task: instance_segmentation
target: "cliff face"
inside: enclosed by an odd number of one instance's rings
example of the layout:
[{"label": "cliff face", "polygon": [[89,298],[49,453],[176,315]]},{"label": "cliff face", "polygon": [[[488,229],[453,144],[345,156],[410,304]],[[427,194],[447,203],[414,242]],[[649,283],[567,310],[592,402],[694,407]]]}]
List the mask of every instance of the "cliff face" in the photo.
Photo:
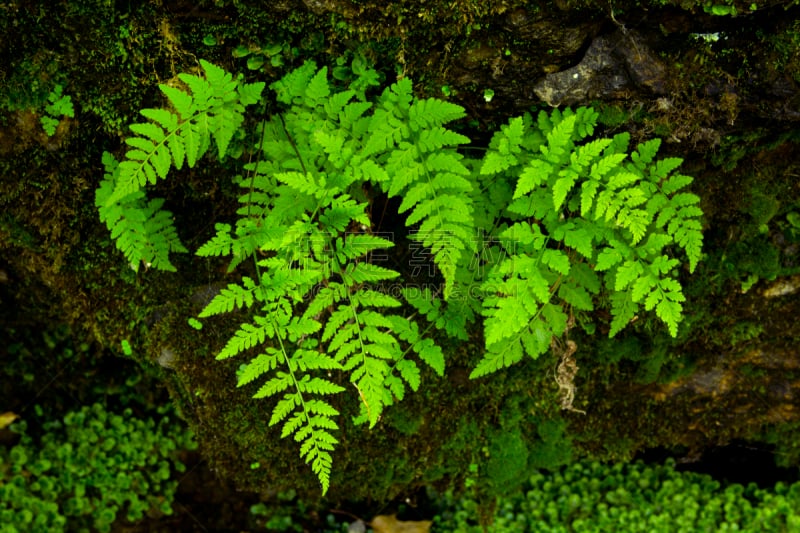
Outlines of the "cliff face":
[{"label": "cliff face", "polygon": [[[267,424],[264,405],[234,387],[237,362],[218,363],[212,357],[243,318],[235,314],[198,334],[185,323],[230,279],[222,263],[186,256],[177,259],[178,273],[133,272],[114,248],[94,206],[94,191],[102,176],[101,151],[123,152],[121,141],[139,108],[159,105],[156,83],[176,84],[176,73],[194,71],[201,56],[254,79],[272,80],[308,56],[333,65],[343,77],[355,56],[374,61],[389,82],[401,71],[414,79],[418,95],[445,96],[467,108],[473,140],[487,137],[500,123],[533,107],[593,105],[607,133],[630,131],[634,142],[662,137],[662,155],[681,156],[705,211],[705,256],[694,275],[683,272],[687,316],[674,340],[654,321],[642,316],[615,340],[606,339],[608,317],[598,313],[595,335],[573,332],[571,347],[480,380],[467,379],[484,346],[479,332],[464,344],[442,340],[448,369],[443,379],[424,374],[422,389],[391,408],[373,431],[344,423],[331,484],[333,499],[387,499],[417,486],[478,478],[491,494],[513,486],[531,468],[557,466],[580,456],[625,460],[647,448],[667,448],[688,462],[707,448],[741,440],[772,449],[780,465],[800,465],[798,396],[800,383],[800,163],[796,155],[800,118],[800,7],[788,2],[729,3],[732,11],[717,15],[691,2],[642,2],[624,11],[597,10],[572,1],[533,9],[527,2],[450,2],[285,1],[264,9],[256,2],[177,3],[130,8],[76,1],[57,6],[16,1],[0,5],[0,30],[9,36],[0,46],[0,173],[0,300],[7,330],[62,322],[114,352],[125,339],[133,345],[131,357],[161,376],[218,472],[251,489],[294,487],[314,495],[317,485],[295,453]],[[236,162],[201,165],[159,185],[185,242],[200,244],[213,235],[213,224],[233,217],[237,204],[225,175],[237,172]],[[51,136],[40,127],[56,83],[73,98],[75,117],[55,116],[58,126]],[[377,198],[387,227],[397,223],[396,205]],[[4,391],[24,402],[24,385],[5,381]],[[562,411],[559,396],[565,387],[573,392],[572,409]],[[575,367],[558,373],[559,357],[568,351]],[[357,413],[357,402],[343,403],[341,410]],[[89,377],[76,378],[75,387],[90,386]]]}]

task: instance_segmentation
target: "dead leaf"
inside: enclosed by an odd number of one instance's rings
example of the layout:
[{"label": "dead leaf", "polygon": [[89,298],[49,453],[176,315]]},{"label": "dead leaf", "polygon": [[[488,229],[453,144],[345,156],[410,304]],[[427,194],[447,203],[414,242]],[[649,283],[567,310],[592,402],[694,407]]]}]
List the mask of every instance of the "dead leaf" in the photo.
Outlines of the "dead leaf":
[{"label": "dead leaf", "polygon": [[15,413],[11,412],[6,412],[1,414],[0,415],[0,429],[3,429],[8,426],[17,419],[20,418]]},{"label": "dead leaf", "polygon": [[370,524],[375,533],[429,533],[432,521],[401,521],[396,519],[396,515],[377,515]]}]

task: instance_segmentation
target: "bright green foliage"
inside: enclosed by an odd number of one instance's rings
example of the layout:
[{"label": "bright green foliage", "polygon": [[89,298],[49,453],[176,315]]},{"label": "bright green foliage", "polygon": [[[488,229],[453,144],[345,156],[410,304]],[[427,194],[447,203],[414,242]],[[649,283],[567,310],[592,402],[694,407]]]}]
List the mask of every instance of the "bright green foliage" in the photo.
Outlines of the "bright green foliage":
[{"label": "bright green foliage", "polygon": [[[579,532],[668,533],[679,531],[797,531],[800,526],[800,482],[789,485],[780,482],[770,489],[758,488],[754,483],[747,486],[733,484],[723,487],[708,475],[676,471],[674,459],[663,465],[647,465],[641,463],[606,465],[598,463],[576,463],[552,473],[538,472],[531,477],[527,487],[516,496],[500,499],[490,531],[501,533],[515,533],[520,531]],[[468,499],[459,499],[455,510],[444,512],[435,519],[436,530],[459,533],[480,533],[485,530],[477,524],[477,503]],[[449,506],[457,502],[448,496],[445,502]]]},{"label": "bright green foliage", "polygon": [[130,408],[119,414],[108,413],[99,403],[67,414],[63,420],[44,424],[44,434],[38,443],[25,433],[25,423],[17,424],[15,430],[22,434],[20,442],[11,448],[0,447],[0,532],[37,531],[81,531],[90,529],[102,532],[110,531],[113,523],[121,516],[135,522],[151,511],[172,514],[171,503],[178,483],[172,479],[174,471],[182,472],[185,466],[175,458],[178,450],[195,448],[191,435],[166,416],[159,422],[134,418]]},{"label": "bright green foliage", "polygon": [[179,240],[169,212],[161,210],[163,200],[146,200],[141,188],[166,177],[173,166],[180,171],[185,161],[190,168],[208,151],[213,137],[220,159],[224,157],[233,135],[243,124],[245,107],[259,101],[265,83],[245,84],[217,66],[200,60],[206,77],[183,74],[178,77],[188,88],[189,92],[167,85],[159,85],[160,89],[168,98],[173,109],[142,109],[141,114],[150,121],[129,126],[135,135],[125,140],[131,148],[119,164],[111,155],[104,155],[106,175],[96,194],[96,204],[104,221],[134,270],[138,270],[139,262],[158,269],[175,270],[169,260],[169,252],[186,252]]},{"label": "bright green foliage", "polygon": [[143,191],[134,191],[114,202],[106,203],[113,194],[119,174],[119,165],[112,155],[106,152],[102,156],[106,172],[96,193],[96,204],[99,209],[101,219],[109,229],[118,249],[122,251],[133,270],[137,272],[140,265],[171,271],[176,270],[169,260],[169,252],[187,252],[178,237],[170,212],[162,209],[164,199],[147,199]]},{"label": "bright green foliage", "polygon": [[380,184],[388,180],[386,172],[365,154],[366,146],[373,138],[371,125],[376,119],[364,115],[372,105],[359,99],[353,90],[333,92],[326,71],[309,62],[272,86],[281,102],[290,106],[286,112],[263,124],[261,149],[264,160],[246,166],[251,175],[237,180],[242,187],[240,215],[235,228],[219,223],[216,236],[198,250],[199,255],[233,255],[232,267],[261,249],[268,257],[256,260],[257,281],[246,277],[222,290],[200,314],[201,318],[245,307],[255,308],[252,320],[242,325],[217,356],[222,360],[248,351],[254,355],[239,377],[240,387],[258,379],[263,382],[254,397],[276,399],[269,425],[283,424],[281,437],[293,436],[301,445],[300,454],[318,476],[324,492],[328,490],[338,414],[325,397],[346,390],[330,377],[332,371],[345,374],[360,398],[361,412],[356,421],[368,421],[371,428],[377,423],[384,408],[403,398],[407,385],[414,391],[420,386],[420,371],[415,361],[407,356],[411,351],[441,375],[445,367],[441,349],[422,337],[417,323],[390,311],[400,307],[400,301],[378,290],[381,283],[397,278],[397,272],[369,262],[370,253],[393,246],[392,242],[369,233],[370,222],[360,188],[366,180]]},{"label": "bright green foliage", "polygon": [[504,212],[497,212],[497,235],[503,250],[500,258],[489,270],[483,286],[486,295],[483,301],[485,356],[472,373],[472,378],[484,375],[520,361],[525,353],[534,358],[549,350],[552,339],[565,334],[571,314],[594,311],[594,299],[604,282],[610,295],[612,319],[610,333],[612,337],[632,319],[642,305],[646,311],[654,310],[675,337],[682,314],[683,291],[676,277],[680,261],[672,256],[674,250],[683,250],[689,260],[689,271],[693,271],[701,255],[702,238],[698,195],[680,191],[693,181],[690,177],[671,173],[682,161],[677,158],[654,160],[660,141],[656,139],[638,146],[628,159],[628,134],[578,143],[593,132],[598,114],[585,107],[574,111],[540,113],[536,127],[529,116],[513,118],[493,139],[479,172],[492,178],[489,188],[501,189],[497,194],[512,195]]},{"label": "bright green foliage", "polygon": [[120,163],[120,171],[111,200],[117,200],[144,187],[147,183],[154,184],[158,178],[165,179],[172,165],[180,171],[184,162],[191,168],[208,151],[212,137],[218,149],[219,159],[224,158],[230,141],[243,122],[244,107],[259,102],[264,83],[245,84],[217,66],[200,60],[205,77],[179,73],[179,79],[188,86],[189,92],[162,83],[159,88],[169,100],[175,112],[165,109],[145,109],[140,112],[149,122],[133,124],[129,127],[137,136],[126,138],[126,143],[132,148],[126,152],[125,160]]},{"label": "bright green foliage", "polygon": [[475,229],[470,198],[473,187],[469,169],[461,162],[463,158],[453,147],[470,142],[468,138],[445,128],[444,124],[463,117],[465,112],[460,106],[433,98],[413,100],[411,80],[404,78],[385,90],[377,102],[378,109],[374,112],[370,130],[370,137],[363,156],[374,157],[388,175],[388,185],[383,187],[390,197],[401,195],[403,200],[399,208],[400,213],[408,212],[407,225],[420,224],[412,238],[429,249],[444,278],[444,298],[448,299],[454,288],[456,270],[475,250]]},{"label": "bright green foliage", "polygon": [[59,117],[63,116],[74,117],[74,109],[70,96],[62,94],[63,90],[63,86],[57,83],[48,96],[48,102],[45,108],[45,115],[40,118],[41,123],[48,136],[53,136],[59,123]]},{"label": "bright green foliage", "polygon": [[[495,134],[483,159],[471,159],[456,150],[470,139],[446,127],[465,115],[462,107],[435,99],[415,98],[410,80],[400,79],[371,101],[367,92],[377,76],[370,68],[354,68],[346,88],[329,81],[327,69],[308,62],[270,85],[284,111],[260,123],[246,174],[232,179],[241,189],[236,220],[216,223],[214,235],[196,251],[199,256],[229,256],[229,272],[246,261],[254,263],[248,274],[220,291],[198,318],[245,310],[247,318],[217,354],[218,360],[244,355],[250,360],[238,374],[239,387],[258,382],[256,397],[270,399],[271,425],[280,425],[282,438],[292,436],[326,492],[329,486],[339,413],[330,397],[346,390],[358,398],[360,411],[353,419],[376,427],[384,410],[421,385],[420,360],[442,376],[445,366],[443,352],[426,334],[433,326],[462,341],[476,332],[469,326],[481,318],[486,350],[472,373],[473,379],[545,353],[574,326],[576,313],[585,325],[601,300],[610,303],[612,336],[629,323],[639,310],[654,311],[675,337],[685,301],[677,277],[681,254],[688,256],[688,270],[693,272],[702,254],[699,197],[684,190],[693,179],[673,172],[681,159],[655,160],[659,140],[648,141],[629,154],[627,133],[583,142],[593,134],[598,114],[588,108],[514,117]],[[154,268],[171,269],[168,252],[183,250],[161,200],[146,200],[140,188],[186,162],[192,167],[215,139],[220,157],[243,120],[243,107],[259,99],[262,84],[243,84],[215,66],[202,62],[207,77],[181,76],[192,94],[162,86],[176,112],[154,109],[142,111],[151,122],[134,126],[125,160],[119,164],[105,155],[106,177],[96,194],[101,216],[134,269],[142,262]],[[442,280],[441,290],[381,265],[376,259],[395,244],[373,232],[368,193],[402,197],[398,209],[410,231],[409,249],[427,251]],[[410,315],[396,297],[398,292],[416,312]],[[407,277],[401,291],[387,290],[403,276]]]}]

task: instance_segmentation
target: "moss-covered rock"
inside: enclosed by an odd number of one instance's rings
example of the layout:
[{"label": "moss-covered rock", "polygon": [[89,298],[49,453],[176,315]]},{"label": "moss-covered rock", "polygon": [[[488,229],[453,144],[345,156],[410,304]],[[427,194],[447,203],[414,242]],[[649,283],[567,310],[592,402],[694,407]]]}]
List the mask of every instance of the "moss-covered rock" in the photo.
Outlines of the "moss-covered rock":
[{"label": "moss-covered rock", "polygon": [[[580,456],[624,460],[651,446],[670,447],[688,454],[741,437],[775,444],[784,464],[797,465],[798,412],[790,408],[797,397],[798,298],[794,279],[800,267],[800,195],[795,158],[799,115],[797,6],[762,2],[720,2],[736,8],[737,17],[707,12],[708,2],[639,2],[615,12],[586,2],[460,2],[284,1],[271,3],[243,1],[132,5],[88,0],[68,3],[7,2],[0,6],[0,72],[0,250],[0,315],[6,324],[62,321],[117,353],[124,339],[132,345],[131,358],[164,380],[215,468],[242,487],[260,490],[291,487],[306,495],[318,493],[316,481],[268,423],[264,406],[234,386],[238,362],[217,363],[212,356],[238,324],[236,316],[210,323],[202,339],[185,323],[227,278],[222,261],[179,258],[177,275],[131,270],[115,251],[95,212],[94,190],[101,177],[101,151],[120,151],[125,125],[158,99],[157,83],[175,83],[176,73],[193,70],[200,56],[252,77],[278,76],[307,57],[316,57],[346,78],[354,57],[375,62],[387,82],[400,73],[414,76],[419,93],[440,95],[443,87],[472,114],[464,125],[479,139],[497,123],[540,102],[533,86],[582,63],[594,41],[613,39],[617,48],[631,45],[613,65],[627,80],[623,93],[595,93],[609,131],[630,130],[636,140],[659,134],[671,154],[686,158],[686,172],[695,176],[706,216],[706,255],[695,278],[686,276],[689,315],[677,341],[666,340],[652,321],[637,317],[630,333],[614,341],[575,333],[577,363],[575,412],[559,412],[555,357],[531,361],[483,380],[470,381],[467,374],[481,356],[482,339],[447,348],[447,377],[423,376],[424,388],[388,413],[373,431],[347,426],[337,457],[330,498],[387,500],[423,485],[460,485],[466,478],[503,487],[520,481],[519,469],[553,467]],[[240,172],[238,161],[201,166],[157,187],[179,222],[181,237],[194,244],[205,241],[216,222],[233,216],[237,205],[228,175]],[[61,116],[52,137],[40,125],[48,96],[57,84],[73,99],[75,118]],[[661,68],[637,71],[641,57],[657,59]],[[359,411],[353,398],[337,406],[347,414]]]}]

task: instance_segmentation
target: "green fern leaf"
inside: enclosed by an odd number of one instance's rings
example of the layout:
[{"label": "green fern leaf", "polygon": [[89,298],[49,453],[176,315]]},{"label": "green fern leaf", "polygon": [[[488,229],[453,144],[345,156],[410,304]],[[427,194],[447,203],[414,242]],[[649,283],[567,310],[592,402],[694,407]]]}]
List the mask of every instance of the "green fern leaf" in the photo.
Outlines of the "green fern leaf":
[{"label": "green fern leaf", "polygon": [[522,117],[516,117],[509,120],[508,124],[501,127],[501,131],[494,134],[490,143],[489,149],[484,157],[480,171],[481,175],[491,175],[499,173],[519,164],[519,160],[517,156],[520,152],[520,145],[522,144],[525,131],[525,126]]},{"label": "green fern leaf", "polygon": [[[354,222],[367,228],[371,223],[366,213],[367,205],[358,203],[347,195],[342,195],[335,198],[329,207],[325,209],[319,218],[320,222],[326,226],[331,231],[341,232],[345,231],[350,224]],[[383,246],[386,247],[393,245],[388,241],[383,242],[388,243]]]},{"label": "green fern leaf", "polygon": [[431,339],[422,337],[416,322],[397,316],[390,317],[392,324],[392,328],[399,338],[409,344],[415,353],[417,353],[421,360],[433,369],[440,377],[444,375],[445,362],[443,353],[440,347]]},{"label": "green fern leaf", "polygon": [[327,98],[330,94],[330,88],[328,84],[327,71],[327,67],[323,67],[310,79],[305,91],[305,96],[311,104]]},{"label": "green fern leaf", "polygon": [[580,219],[574,222],[568,222],[561,225],[553,232],[553,237],[564,242],[568,246],[574,249],[584,257],[588,259],[592,258],[595,250],[593,242],[595,236],[592,231],[593,226]]},{"label": "green fern leaf", "polygon": [[[659,183],[666,178],[669,174],[671,172],[682,164],[683,160],[680,158],[666,158],[658,161],[649,169],[650,180],[654,182]],[[671,192],[663,191],[667,194],[671,194]]]},{"label": "green fern leaf", "polygon": [[693,177],[677,174],[672,176],[661,184],[662,192],[666,195],[670,195],[694,182]]},{"label": "green fern leaf", "polygon": [[272,348],[267,348],[266,353],[260,354],[249,362],[237,375],[237,386],[240,387],[248,384],[265,374],[273,370],[278,366],[280,357],[278,351]]},{"label": "green fern leaf", "polygon": [[229,224],[215,223],[216,235],[199,248],[196,253],[199,256],[205,257],[212,256],[228,255],[232,254],[233,240],[230,233],[232,228]]},{"label": "green fern leaf", "polygon": [[[319,378],[311,378],[307,375],[297,383],[300,392],[307,394],[320,395],[328,395],[337,394],[344,391],[344,388],[325,379]],[[327,413],[319,413],[322,414],[329,414]]]},{"label": "green fern leaf", "polygon": [[558,292],[558,296],[567,304],[577,309],[585,311],[592,311],[594,307],[592,296],[584,287],[569,283],[562,283],[559,287]]},{"label": "green fern leaf", "polygon": [[557,165],[564,163],[569,158],[570,152],[570,142],[574,129],[577,116],[573,115],[563,119],[551,130],[547,134],[547,145],[540,146],[540,150],[548,162]]},{"label": "green fern leaf", "polygon": [[[165,109],[142,109],[140,114],[157,124],[164,130],[168,132],[175,131],[178,127],[178,118],[176,115]],[[191,97],[181,91],[169,87],[170,90],[175,92],[188,99],[189,103],[191,103]],[[163,139],[155,139],[153,139],[160,143]],[[126,139],[128,144],[133,139]],[[166,86],[160,86],[163,91]]]},{"label": "green fern leaf", "polygon": [[[315,349],[297,349],[294,353],[290,362],[290,367],[294,370],[298,370],[305,372],[312,370],[341,370],[341,365],[332,357]],[[316,345],[316,340],[307,342],[310,345]]]},{"label": "green fern leaf", "polygon": [[257,392],[252,397],[258,399],[267,398],[291,388],[295,384],[295,380],[291,374],[284,372],[277,372],[273,377],[263,384]]},{"label": "green fern leaf", "polygon": [[234,309],[250,307],[253,303],[253,294],[256,290],[256,286],[254,281],[247,277],[242,278],[243,287],[232,283],[226,288],[221,290],[199,315],[200,319],[222,313],[228,313]]},{"label": "green fern leaf", "polygon": [[554,169],[552,165],[544,161],[538,159],[534,159],[527,165],[521,174],[514,193],[513,199],[520,198],[546,183]]},{"label": "green fern leaf", "polygon": [[612,247],[606,247],[600,252],[595,269],[598,271],[603,271],[608,270],[622,261],[624,256],[620,251]]},{"label": "green fern leaf", "polygon": [[647,166],[651,164],[654,158],[657,153],[661,143],[661,139],[655,138],[638,145],[636,150],[631,155],[631,159],[638,170],[644,172]]},{"label": "green fern leaf", "polygon": [[356,263],[358,264],[349,263],[342,275],[343,279],[348,286],[368,282],[374,282],[396,278],[399,274],[396,271],[368,263]]},{"label": "green fern leaf", "polygon": [[484,337],[487,348],[492,345],[498,344],[507,337],[512,337],[528,325],[532,315],[523,303],[520,298],[502,298],[495,301],[489,299],[485,300],[486,308],[484,313],[487,318],[484,323]]},{"label": "green fern leaf", "polygon": [[545,249],[542,255],[542,263],[549,266],[554,271],[566,276],[569,273],[571,266],[570,258],[563,252],[559,250]]},{"label": "green fern leaf", "polygon": [[609,337],[613,337],[633,320],[638,310],[638,305],[632,301],[629,292],[625,291],[614,292],[610,297],[611,303],[611,310],[613,318],[610,326]]},{"label": "green fern leaf", "polygon": [[275,93],[278,101],[284,104],[289,105],[293,104],[296,98],[301,101],[305,96],[305,91],[311,79],[317,71],[316,64],[312,61],[305,61],[302,66],[292,71],[277,81],[271,84],[270,87]]},{"label": "green fern leaf", "polygon": [[[115,240],[135,270],[140,263],[159,269],[176,270],[169,260],[169,252],[186,251],[180,243],[169,212],[162,210],[163,200],[143,201],[143,196],[134,198],[132,195],[148,184],[167,177],[171,167],[181,168],[185,160],[191,167],[208,148],[210,135],[214,135],[220,150],[220,157],[224,156],[230,138],[242,122],[244,105],[228,95],[240,85],[221,69],[200,60],[209,80],[184,74],[180,77],[189,87],[192,94],[167,86],[161,86],[161,90],[179,113],[180,117],[164,109],[145,109],[140,113],[150,121],[129,126],[134,135],[125,141],[132,149],[127,151],[125,160],[114,166],[114,171],[107,176],[106,183],[97,199],[102,218],[113,222],[109,227]],[[257,84],[246,91],[249,104],[258,90]]]},{"label": "green fern leaf", "polygon": [[[606,155],[596,163],[592,165],[590,173],[591,178],[595,180],[602,180],[611,170],[619,168],[620,163],[628,156],[624,153],[610,153]],[[611,143],[605,152],[614,147]]]},{"label": "green fern leaf", "polygon": [[631,284],[642,276],[643,272],[643,267],[638,261],[632,260],[627,260],[618,267],[616,271],[614,290],[618,292],[625,290]]},{"label": "green fern leaf", "polygon": [[[463,118],[465,115],[464,108],[456,104],[438,99],[431,98],[416,100],[409,109],[408,115],[412,129],[416,130],[429,131],[433,128]],[[459,142],[469,142],[469,138],[468,140]]]},{"label": "green fern leaf", "polygon": [[579,147],[570,155],[570,168],[581,175],[585,174],[585,169],[591,166],[594,167],[594,162],[608,147],[611,143],[611,139],[597,139]]},{"label": "green fern leaf", "polygon": [[[150,144],[152,150],[165,140],[165,135],[162,129],[154,123],[141,123],[139,124],[132,124],[128,127],[135,133],[152,141]],[[131,138],[126,141],[130,144]]]},{"label": "green fern leaf", "polygon": [[475,379],[498,371],[511,366],[521,361],[524,355],[523,346],[520,340],[514,340],[516,341],[504,343],[499,351],[487,351],[479,362],[469,375],[470,379]]},{"label": "green fern leaf", "polygon": [[140,152],[138,153],[146,154],[146,152],[154,151],[156,144],[149,140],[139,137],[133,137],[125,140],[126,144],[135,148]]},{"label": "green fern leaf", "polygon": [[659,318],[667,324],[670,333],[672,337],[676,337],[677,335],[678,324],[681,318],[682,307],[678,302],[670,301],[667,299],[662,299],[656,307],[656,313]]},{"label": "green fern leaf", "polygon": [[565,201],[567,196],[572,189],[579,176],[576,173],[568,171],[563,171],[560,178],[556,180],[552,187],[554,210],[559,210]]},{"label": "green fern leaf", "polygon": [[432,129],[421,130],[417,139],[417,144],[422,153],[434,153],[443,147],[469,143],[469,138],[449,130],[443,127],[439,126]]},{"label": "green fern leaf", "polygon": [[[419,388],[421,381],[420,372],[417,366],[413,361],[406,359],[397,362],[395,368],[400,374],[403,379],[408,383],[412,390],[416,392]],[[396,389],[400,393],[394,395],[398,396],[403,394],[402,389]]]},{"label": "green fern leaf", "polygon": [[267,336],[272,336],[274,330],[269,322],[262,319],[261,324],[255,325],[244,322],[216,357],[217,361],[232,357],[248,349],[264,342]]},{"label": "green fern leaf", "polygon": [[169,252],[186,252],[178,237],[177,232],[172,222],[172,214],[162,209],[164,201],[160,199],[153,199],[146,202],[143,193],[136,191],[114,200],[118,193],[116,185],[121,166],[107,151],[103,156],[103,161],[106,168],[106,174],[96,193],[95,203],[98,208],[101,220],[105,222],[118,249],[122,251],[133,270],[137,271],[140,265],[172,271],[176,269],[169,261]]},{"label": "green fern leaf", "polygon": [[640,302],[645,296],[649,294],[652,289],[658,285],[658,279],[645,274],[633,281],[631,291],[631,299],[635,302]]}]

